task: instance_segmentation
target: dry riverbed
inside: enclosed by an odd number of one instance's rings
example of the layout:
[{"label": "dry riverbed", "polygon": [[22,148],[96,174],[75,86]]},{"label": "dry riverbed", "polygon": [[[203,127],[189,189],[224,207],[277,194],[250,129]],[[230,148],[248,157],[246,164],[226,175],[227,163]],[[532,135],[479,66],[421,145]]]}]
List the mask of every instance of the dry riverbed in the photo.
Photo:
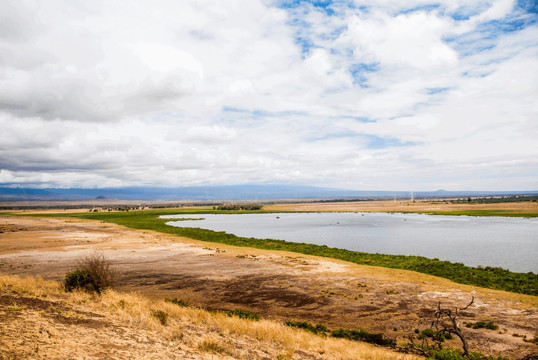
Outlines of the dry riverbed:
[{"label": "dry riverbed", "polygon": [[[331,328],[363,328],[373,333],[380,332],[403,343],[417,329],[429,328],[438,301],[448,308],[464,307],[474,295],[475,303],[460,315],[460,322],[492,321],[500,327],[498,331],[464,328],[472,350],[494,355],[502,355],[517,359],[538,350],[536,345],[523,341],[523,336],[530,340],[538,333],[538,301],[536,297],[478,288],[453,283],[447,280],[412,272],[356,265],[334,260],[290,253],[274,252],[206,243],[148,231],[136,231],[113,224],[82,220],[0,216],[0,274],[41,276],[45,279],[61,281],[73,267],[77,258],[99,249],[119,272],[118,291],[135,292],[153,299],[179,298],[192,305],[207,309],[246,309],[272,320],[285,321],[292,320],[323,324]],[[449,345],[459,347],[458,341],[452,340]],[[10,324],[0,323],[0,330]],[[0,304],[0,310],[10,304]]]}]

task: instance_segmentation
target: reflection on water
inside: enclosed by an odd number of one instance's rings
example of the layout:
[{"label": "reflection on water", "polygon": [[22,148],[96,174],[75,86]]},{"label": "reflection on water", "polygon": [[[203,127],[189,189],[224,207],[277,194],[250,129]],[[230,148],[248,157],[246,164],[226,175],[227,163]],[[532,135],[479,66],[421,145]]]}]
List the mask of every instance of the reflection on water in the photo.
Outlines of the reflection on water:
[{"label": "reflection on water", "polygon": [[439,216],[419,214],[353,213],[290,213],[288,214],[208,214],[192,216],[186,215],[163,216],[163,218],[199,218],[203,216],[204,220],[186,221],[169,221],[168,225],[180,227],[196,227],[218,231],[222,231],[245,237],[281,239],[288,241],[309,243],[363,252],[408,255],[416,255],[463,263],[470,266],[498,266],[518,272],[538,272],[538,219],[497,217]]}]

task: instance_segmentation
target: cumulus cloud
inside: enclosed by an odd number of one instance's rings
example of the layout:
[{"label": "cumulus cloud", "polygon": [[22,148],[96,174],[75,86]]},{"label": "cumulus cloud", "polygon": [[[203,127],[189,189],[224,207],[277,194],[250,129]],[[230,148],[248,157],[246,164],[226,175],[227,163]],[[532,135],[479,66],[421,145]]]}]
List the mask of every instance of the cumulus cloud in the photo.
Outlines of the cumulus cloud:
[{"label": "cumulus cloud", "polygon": [[363,189],[417,190],[422,189],[486,189],[505,190],[538,188],[535,138],[538,133],[538,31],[536,15],[513,0],[431,1],[362,0],[325,2],[261,0],[212,1],[94,2],[53,0],[48,2],[4,1],[0,24],[0,184],[93,187],[135,185],[168,186],[270,182],[295,183]]}]

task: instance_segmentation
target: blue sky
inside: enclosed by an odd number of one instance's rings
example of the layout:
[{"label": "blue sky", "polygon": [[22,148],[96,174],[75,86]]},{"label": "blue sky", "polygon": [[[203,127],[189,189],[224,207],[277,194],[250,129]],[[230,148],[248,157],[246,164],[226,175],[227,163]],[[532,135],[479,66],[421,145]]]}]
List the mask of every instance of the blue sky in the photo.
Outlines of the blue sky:
[{"label": "blue sky", "polygon": [[0,185],[51,187],[173,186],[269,183],[315,185],[364,190],[538,190],[538,6],[536,1],[489,0],[405,1],[287,1],[283,0],[181,1],[159,0],[151,3],[142,1],[49,1],[45,3],[4,1],[0,25]]}]

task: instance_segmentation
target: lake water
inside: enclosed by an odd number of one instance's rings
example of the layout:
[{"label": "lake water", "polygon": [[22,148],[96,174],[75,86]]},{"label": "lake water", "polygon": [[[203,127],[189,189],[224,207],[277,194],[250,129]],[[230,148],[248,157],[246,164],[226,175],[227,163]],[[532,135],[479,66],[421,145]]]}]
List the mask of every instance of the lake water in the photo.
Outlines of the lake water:
[{"label": "lake water", "polygon": [[201,228],[230,233],[243,237],[266,238],[307,243],[370,253],[378,253],[398,255],[417,255],[463,263],[469,266],[497,266],[517,272],[538,272],[538,218],[480,217],[456,216],[439,216],[420,214],[356,213],[285,213],[283,214],[211,214],[163,216],[163,218],[204,218],[204,220],[180,221],[166,222],[172,226]]}]

